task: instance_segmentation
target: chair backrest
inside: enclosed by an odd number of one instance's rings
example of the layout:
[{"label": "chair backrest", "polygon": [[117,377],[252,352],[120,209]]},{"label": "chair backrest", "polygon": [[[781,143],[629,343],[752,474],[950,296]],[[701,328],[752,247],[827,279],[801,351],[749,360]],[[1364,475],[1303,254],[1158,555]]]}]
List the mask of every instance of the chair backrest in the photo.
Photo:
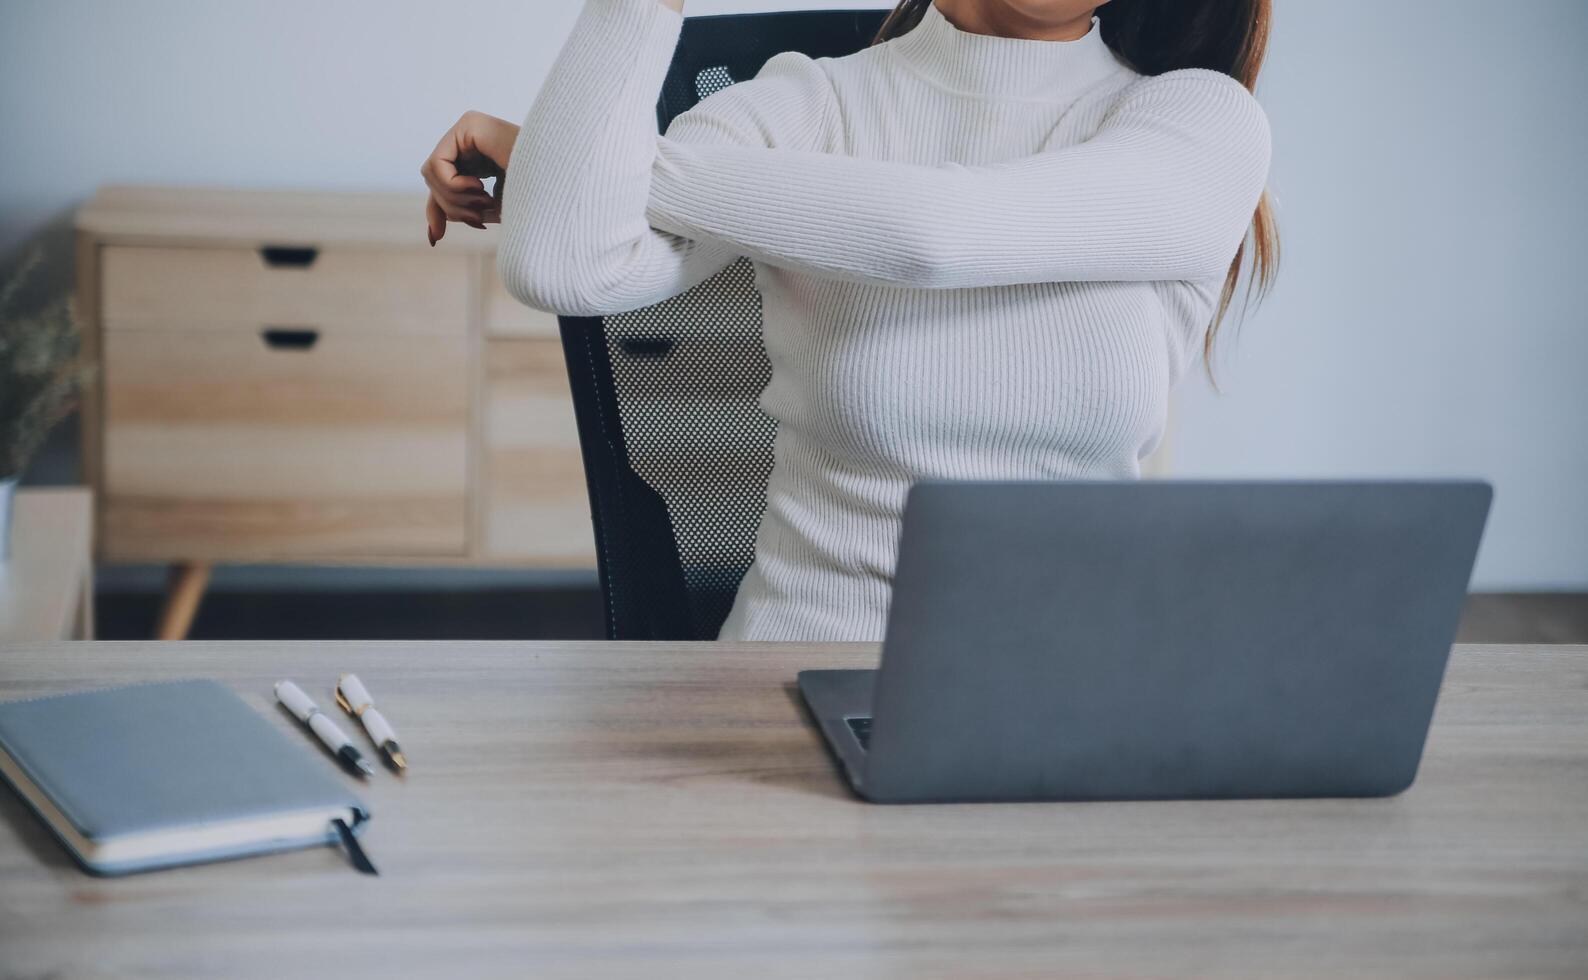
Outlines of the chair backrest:
[{"label": "chair backrest", "polygon": [[[607,317],[559,317],[589,493],[608,637],[614,639],[714,639],[754,555],[754,539],[764,507],[776,425],[756,404],[771,374],[761,335],[761,306],[749,260],[739,259],[710,280],[679,296],[649,308]],[[815,57],[846,55],[868,45],[887,12],[880,10],[835,10],[687,17],[656,111],[661,132],[676,116],[721,87],[753,77],[771,56],[790,49]]]}]

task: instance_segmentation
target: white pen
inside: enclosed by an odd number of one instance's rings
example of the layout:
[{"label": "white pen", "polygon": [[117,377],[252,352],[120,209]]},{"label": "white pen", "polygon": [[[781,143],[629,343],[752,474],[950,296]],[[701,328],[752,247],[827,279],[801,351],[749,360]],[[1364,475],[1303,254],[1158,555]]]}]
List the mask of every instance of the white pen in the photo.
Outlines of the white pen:
[{"label": "white pen", "polygon": [[381,713],[374,707],[372,698],[356,674],[347,673],[341,676],[336,689],[336,701],[344,710],[358,718],[374,743],[379,747],[393,767],[400,771],[406,769],[406,759],[399,746],[394,730]]},{"label": "white pen", "polygon": [[308,726],[335,755],[350,767],[372,776],[375,771],[362,757],[351,741],[329,716],[325,715],[308,695],[291,680],[285,680],[275,684],[275,693],[278,699],[291,713]]}]

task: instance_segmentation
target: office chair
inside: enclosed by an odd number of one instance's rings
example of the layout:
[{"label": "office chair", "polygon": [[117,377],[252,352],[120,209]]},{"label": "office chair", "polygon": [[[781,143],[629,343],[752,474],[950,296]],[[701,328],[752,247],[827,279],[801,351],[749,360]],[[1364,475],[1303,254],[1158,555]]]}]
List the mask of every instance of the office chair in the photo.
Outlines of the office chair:
[{"label": "office chair", "polygon": [[[761,306],[749,260],[741,258],[685,294],[647,308],[617,315],[559,318],[589,495],[609,639],[714,639],[754,556],[754,538],[765,504],[776,425],[756,404],[771,374],[761,335]],[[773,54],[794,49],[811,57],[842,56],[869,45],[887,11],[882,10],[831,10],[687,17],[656,111],[660,132],[679,114],[721,87],[753,77]]]}]

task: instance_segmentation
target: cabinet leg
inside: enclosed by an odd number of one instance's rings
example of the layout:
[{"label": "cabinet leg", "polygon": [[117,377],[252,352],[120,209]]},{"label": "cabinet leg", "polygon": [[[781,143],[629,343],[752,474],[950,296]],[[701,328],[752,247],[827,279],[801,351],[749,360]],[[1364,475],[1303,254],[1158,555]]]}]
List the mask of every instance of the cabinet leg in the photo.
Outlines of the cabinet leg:
[{"label": "cabinet leg", "polygon": [[91,572],[86,575],[81,588],[82,592],[79,601],[76,617],[76,624],[73,639],[92,640],[95,636],[95,601],[93,577]]},{"label": "cabinet leg", "polygon": [[186,638],[208,585],[212,567],[209,562],[190,562],[173,566],[169,574],[165,600],[157,628],[156,638],[160,640],[180,640]]}]

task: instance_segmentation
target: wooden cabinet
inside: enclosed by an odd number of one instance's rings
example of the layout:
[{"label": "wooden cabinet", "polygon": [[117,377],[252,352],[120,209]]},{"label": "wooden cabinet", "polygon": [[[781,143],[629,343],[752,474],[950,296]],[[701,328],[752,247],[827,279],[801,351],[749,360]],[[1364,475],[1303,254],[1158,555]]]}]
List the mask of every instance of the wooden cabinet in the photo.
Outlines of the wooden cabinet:
[{"label": "wooden cabinet", "polygon": [[101,314],[107,328],[169,328],[177,326],[203,330],[256,330],[272,327],[333,327],[377,333],[438,334],[461,337],[469,331],[472,256],[424,251],[349,247],[277,246],[264,244],[254,247],[204,247],[106,246],[101,252]]},{"label": "wooden cabinet", "polygon": [[93,639],[94,615],[93,565],[91,558],[92,501],[89,492],[81,488],[31,487],[16,490],[10,556],[0,564],[0,642],[23,643],[36,641]]},{"label": "wooden cabinet", "polygon": [[483,273],[483,312],[484,332],[492,338],[534,338],[556,340],[560,337],[557,316],[521,304],[508,293],[498,277],[494,263],[486,263]]},{"label": "wooden cabinet", "polygon": [[467,555],[470,360],[465,339],[420,335],[374,336],[332,327],[275,345],[258,330],[105,330],[103,334],[103,556],[126,561],[249,561],[321,557]]},{"label": "wooden cabinet", "polygon": [[592,537],[588,500],[562,348],[559,340],[491,340],[486,343],[484,365],[482,528],[480,537],[488,556],[501,559],[532,554],[546,564],[581,565],[589,561]]},{"label": "wooden cabinet", "polygon": [[106,187],[79,213],[79,310],[99,373],[84,407],[84,461],[97,498],[98,554],[104,560],[184,563],[294,561],[478,564],[591,567],[594,563],[588,504],[555,317],[518,305],[499,284],[494,269],[495,234],[456,226],[435,249],[425,243],[422,196]]}]

